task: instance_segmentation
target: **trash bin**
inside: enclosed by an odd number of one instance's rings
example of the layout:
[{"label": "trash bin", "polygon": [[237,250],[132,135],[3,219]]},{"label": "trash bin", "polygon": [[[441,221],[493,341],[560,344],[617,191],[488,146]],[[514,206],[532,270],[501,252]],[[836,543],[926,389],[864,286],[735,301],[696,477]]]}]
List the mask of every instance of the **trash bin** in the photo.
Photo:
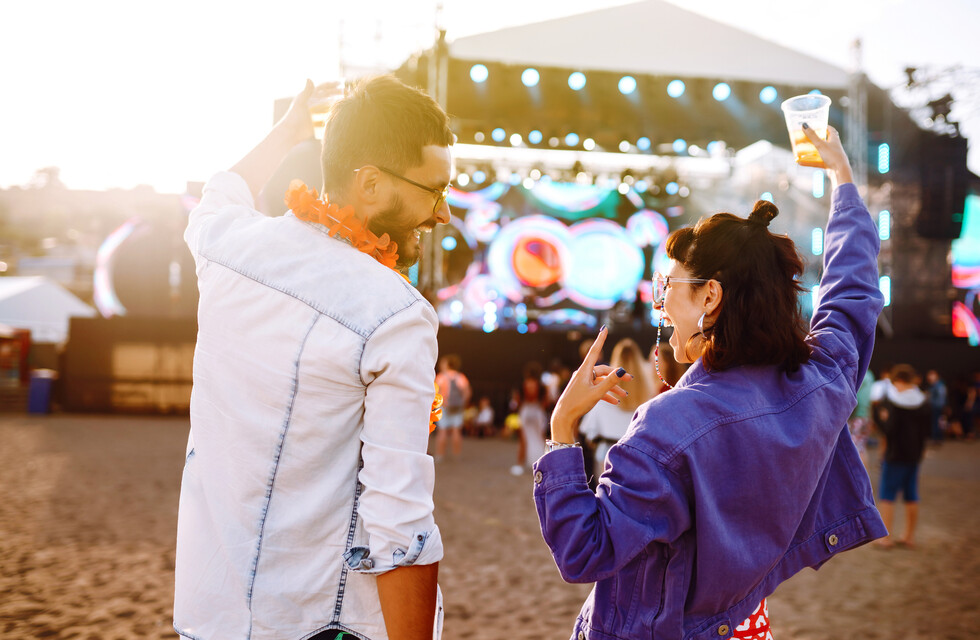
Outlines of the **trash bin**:
[{"label": "trash bin", "polygon": [[32,414],[45,414],[50,413],[51,398],[54,381],[57,376],[57,372],[50,369],[38,369],[32,371],[30,380],[28,398],[28,412]]}]

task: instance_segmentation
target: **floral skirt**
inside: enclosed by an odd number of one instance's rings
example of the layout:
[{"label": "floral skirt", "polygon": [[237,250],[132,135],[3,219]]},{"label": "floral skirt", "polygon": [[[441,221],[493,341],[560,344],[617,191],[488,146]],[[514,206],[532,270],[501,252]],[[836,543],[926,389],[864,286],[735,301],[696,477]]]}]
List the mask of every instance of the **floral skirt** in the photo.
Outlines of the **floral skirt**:
[{"label": "floral skirt", "polygon": [[745,621],[734,629],[732,640],[774,640],[770,630],[767,603],[764,598],[761,603]]}]

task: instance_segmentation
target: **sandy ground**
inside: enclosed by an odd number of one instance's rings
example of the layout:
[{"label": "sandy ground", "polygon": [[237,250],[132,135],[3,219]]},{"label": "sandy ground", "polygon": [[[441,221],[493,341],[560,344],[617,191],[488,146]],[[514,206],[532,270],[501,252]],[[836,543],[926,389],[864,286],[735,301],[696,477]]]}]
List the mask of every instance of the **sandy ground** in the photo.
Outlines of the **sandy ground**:
[{"label": "sandy ground", "polygon": [[[36,417],[0,415],[0,484],[5,490],[0,506],[0,638],[69,638],[90,639],[177,638],[171,627],[175,526],[180,474],[188,425],[185,419],[73,416]],[[921,639],[974,638],[980,625],[980,549],[980,442],[950,443],[929,453],[923,469],[919,547],[915,550],[882,550],[868,546],[846,553],[817,572],[807,570],[781,586],[769,601],[775,640],[862,638]],[[437,466],[436,514],[447,547],[439,578],[446,597],[445,637],[481,640],[566,639],[588,586],[563,584],[539,535],[527,475],[517,479],[508,473],[517,445],[507,441],[467,440],[461,459],[444,461]]]}]

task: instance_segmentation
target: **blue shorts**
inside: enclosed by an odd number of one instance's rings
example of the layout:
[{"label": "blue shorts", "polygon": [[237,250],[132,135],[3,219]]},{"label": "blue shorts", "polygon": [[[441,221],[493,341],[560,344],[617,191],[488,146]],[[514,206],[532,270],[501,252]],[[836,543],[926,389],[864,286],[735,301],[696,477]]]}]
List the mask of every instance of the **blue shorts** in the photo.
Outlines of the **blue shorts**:
[{"label": "blue shorts", "polygon": [[444,429],[457,429],[463,427],[464,417],[464,413],[462,409],[456,410],[443,409],[443,414],[441,419],[437,423],[437,427]]},{"label": "blue shorts", "polygon": [[918,502],[918,464],[906,464],[882,462],[882,476],[879,491],[879,498],[884,501],[894,502],[900,490],[902,494],[904,502]]}]

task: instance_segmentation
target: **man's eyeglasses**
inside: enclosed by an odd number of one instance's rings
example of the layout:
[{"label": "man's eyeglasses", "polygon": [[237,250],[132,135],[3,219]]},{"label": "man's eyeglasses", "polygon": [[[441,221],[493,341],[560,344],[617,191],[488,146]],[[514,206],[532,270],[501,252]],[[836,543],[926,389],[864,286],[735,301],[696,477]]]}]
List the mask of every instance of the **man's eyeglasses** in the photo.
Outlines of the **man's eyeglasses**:
[{"label": "man's eyeglasses", "polygon": [[693,284],[710,282],[708,279],[686,278],[681,278],[666,276],[658,272],[653,275],[653,300],[655,305],[659,307],[663,303],[666,293],[672,282],[679,283],[691,283]]},{"label": "man's eyeglasses", "polygon": [[449,189],[448,185],[442,189],[432,188],[414,181],[390,170],[383,167],[377,166],[379,170],[393,177],[397,178],[414,186],[430,193],[436,198],[432,212],[434,216],[448,197]]}]

